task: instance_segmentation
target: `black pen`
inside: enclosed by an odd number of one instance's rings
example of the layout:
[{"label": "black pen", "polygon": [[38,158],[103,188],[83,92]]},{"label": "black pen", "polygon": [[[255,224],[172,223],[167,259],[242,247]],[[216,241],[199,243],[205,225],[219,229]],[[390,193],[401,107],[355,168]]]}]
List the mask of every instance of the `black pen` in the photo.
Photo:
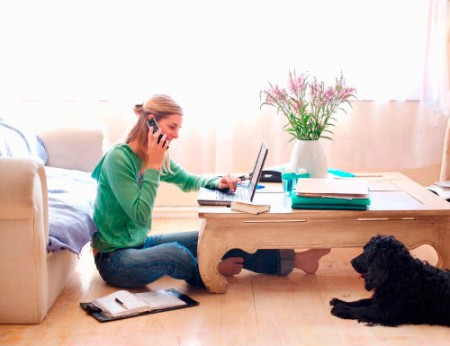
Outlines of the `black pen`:
[{"label": "black pen", "polygon": [[125,309],[128,309],[124,303],[118,298],[116,296],[115,301]]}]

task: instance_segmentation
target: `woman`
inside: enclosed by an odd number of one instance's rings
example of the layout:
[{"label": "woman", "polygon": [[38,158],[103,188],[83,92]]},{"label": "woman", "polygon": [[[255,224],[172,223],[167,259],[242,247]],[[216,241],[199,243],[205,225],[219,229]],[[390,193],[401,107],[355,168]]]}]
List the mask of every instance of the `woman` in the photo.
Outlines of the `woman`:
[{"label": "woman", "polygon": [[[197,253],[198,232],[184,232],[159,235],[148,235],[152,225],[152,211],[160,181],[176,184],[183,191],[197,190],[201,187],[235,190],[239,179],[229,174],[219,178],[210,178],[190,174],[169,158],[168,149],[172,140],[176,139],[182,124],[183,113],[181,107],[167,95],[155,95],[143,104],[135,106],[134,111],[138,118],[137,122],[128,135],[125,142],[116,145],[107,152],[91,174],[98,182],[97,197],[94,206],[94,218],[98,231],[93,237],[92,243],[97,269],[104,280],[113,285],[128,288],[144,286],[166,275],[178,279],[182,279],[192,285],[204,287],[198,270]],[[218,266],[219,272],[226,276],[237,275],[244,268],[257,272],[281,275],[287,275],[295,267],[312,274],[317,270],[319,258],[330,250],[319,249],[296,253],[292,250],[261,250],[251,255],[237,249],[228,252]],[[161,127],[153,134],[154,126],[149,126],[148,123],[153,117]]]}]

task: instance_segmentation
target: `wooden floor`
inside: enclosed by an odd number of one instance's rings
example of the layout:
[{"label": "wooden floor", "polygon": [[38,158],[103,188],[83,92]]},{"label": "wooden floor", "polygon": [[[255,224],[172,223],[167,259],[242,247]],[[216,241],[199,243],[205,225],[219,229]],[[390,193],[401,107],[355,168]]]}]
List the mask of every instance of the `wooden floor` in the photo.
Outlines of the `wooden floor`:
[{"label": "wooden floor", "polygon": [[[190,287],[183,282],[168,278],[164,278],[150,285],[149,289],[175,288],[189,295],[200,302],[200,306],[101,324],[84,312],[79,306],[79,302],[87,302],[96,297],[108,294],[116,289],[105,284],[96,271],[88,246],[81,257],[77,271],[51,309],[45,320],[39,325],[0,325],[0,345],[165,345],[342,345],[450,345],[450,328],[435,326],[368,327],[355,321],[338,319],[330,314],[329,300],[335,296],[349,301],[369,296],[357,274],[350,267],[349,260],[359,253],[361,249],[335,249],[322,260],[319,271],[314,275],[306,275],[297,270],[286,277],[274,277],[256,274],[246,271],[229,280],[228,293],[218,295]],[[193,229],[198,229],[198,219],[177,219],[173,220],[155,219],[153,232],[162,232]],[[427,247],[415,252],[418,256],[431,262],[435,261],[434,253]]]}]

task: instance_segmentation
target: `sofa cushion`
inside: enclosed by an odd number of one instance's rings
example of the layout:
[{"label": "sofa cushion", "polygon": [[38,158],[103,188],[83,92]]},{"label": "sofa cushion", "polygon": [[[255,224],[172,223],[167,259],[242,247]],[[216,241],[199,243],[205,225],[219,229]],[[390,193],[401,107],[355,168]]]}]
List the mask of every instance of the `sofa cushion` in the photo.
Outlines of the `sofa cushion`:
[{"label": "sofa cushion", "polygon": [[53,167],[46,167],[48,190],[49,216],[49,237],[47,250],[52,252],[63,250],[69,250],[76,254],[80,254],[83,247],[90,241],[92,236],[97,230],[92,218],[93,212],[93,204],[95,199],[97,183],[87,172],[84,172]]},{"label": "sofa cushion", "polygon": [[37,134],[8,122],[0,120],[0,157],[32,158],[39,160],[46,164],[48,157],[47,151],[43,141]]}]

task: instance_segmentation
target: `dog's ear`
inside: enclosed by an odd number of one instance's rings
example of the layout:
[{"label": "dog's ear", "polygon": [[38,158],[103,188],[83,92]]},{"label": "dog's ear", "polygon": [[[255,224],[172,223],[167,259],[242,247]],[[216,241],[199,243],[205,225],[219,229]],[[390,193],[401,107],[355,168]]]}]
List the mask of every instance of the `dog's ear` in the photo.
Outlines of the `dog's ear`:
[{"label": "dog's ear", "polygon": [[390,270],[389,262],[388,258],[385,254],[381,253],[376,253],[371,259],[368,269],[368,271],[365,277],[365,289],[369,291],[376,289],[384,284],[389,276]]},{"label": "dog's ear", "polygon": [[378,235],[373,237],[368,241],[364,247],[363,255],[364,255],[367,265],[368,266],[372,265],[371,264],[377,256],[379,256],[380,252],[382,252],[383,248],[383,243],[385,236]]},{"label": "dog's ear", "polygon": [[369,240],[369,242],[365,245],[364,250],[366,254],[368,263],[372,262],[374,258],[379,256],[381,252],[385,258],[386,257],[386,261],[397,259],[399,259],[402,257],[409,257],[410,255],[404,244],[397,240],[394,236],[388,235],[377,235]]},{"label": "dog's ear", "polygon": [[375,289],[383,285],[392,273],[398,275],[405,272],[404,268],[410,257],[409,252],[403,244],[392,236],[383,236],[379,235],[372,238],[365,247],[365,251],[367,254],[368,268],[368,272],[366,276],[366,281],[365,285],[367,290]]}]

